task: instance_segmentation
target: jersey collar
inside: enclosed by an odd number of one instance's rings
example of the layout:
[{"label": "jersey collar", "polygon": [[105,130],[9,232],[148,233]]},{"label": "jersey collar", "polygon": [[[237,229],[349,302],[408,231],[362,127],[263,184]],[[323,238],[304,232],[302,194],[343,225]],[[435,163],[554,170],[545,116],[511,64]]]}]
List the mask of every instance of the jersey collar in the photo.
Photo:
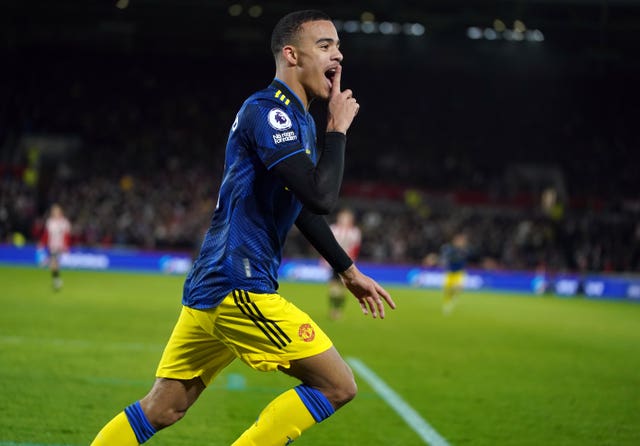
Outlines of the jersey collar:
[{"label": "jersey collar", "polygon": [[292,105],[299,109],[300,112],[304,114],[307,113],[300,99],[284,82],[277,78],[275,78],[270,85],[270,89],[271,88],[275,89],[275,98],[279,99],[286,105]]}]

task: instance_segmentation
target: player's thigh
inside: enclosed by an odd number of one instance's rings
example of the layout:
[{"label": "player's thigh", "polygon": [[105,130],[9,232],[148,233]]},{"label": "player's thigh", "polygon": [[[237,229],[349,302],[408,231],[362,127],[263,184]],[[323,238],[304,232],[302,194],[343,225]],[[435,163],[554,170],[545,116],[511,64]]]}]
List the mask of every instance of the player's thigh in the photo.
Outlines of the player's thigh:
[{"label": "player's thigh", "polygon": [[331,341],[309,315],[301,310],[278,294],[258,294],[236,289],[220,303],[214,326],[214,333],[226,342],[239,358],[256,370],[269,371],[288,369],[293,361],[311,357],[327,351],[332,347]]},{"label": "player's thigh", "polygon": [[234,352],[220,339],[214,335],[211,320],[211,314],[215,313],[216,309],[208,310],[199,310],[183,307],[180,315],[164,351],[156,372],[156,377],[182,381],[190,381],[198,377],[205,386],[209,385],[213,380],[235,357]]},{"label": "player's thigh", "polygon": [[463,271],[457,271],[453,273],[452,282],[452,286],[455,288],[462,288],[464,283],[465,277],[465,272]]},{"label": "player's thigh", "polygon": [[450,271],[445,274],[444,285],[445,288],[457,288],[461,285],[463,280],[463,274],[459,271]]}]

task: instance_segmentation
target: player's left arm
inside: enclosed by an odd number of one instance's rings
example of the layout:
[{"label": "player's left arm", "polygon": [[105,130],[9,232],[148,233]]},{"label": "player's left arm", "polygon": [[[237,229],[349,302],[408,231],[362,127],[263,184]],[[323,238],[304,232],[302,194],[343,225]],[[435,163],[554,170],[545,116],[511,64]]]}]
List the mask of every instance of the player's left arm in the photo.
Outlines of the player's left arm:
[{"label": "player's left arm", "polygon": [[302,233],[312,245],[327,261],[331,266],[341,277],[345,285],[359,302],[363,312],[366,316],[370,312],[373,317],[385,317],[384,301],[388,304],[390,308],[395,309],[396,305],[387,291],[374,280],[360,272],[352,260],[338,243],[325,219],[321,216],[313,213],[304,207],[296,221],[296,225]]}]

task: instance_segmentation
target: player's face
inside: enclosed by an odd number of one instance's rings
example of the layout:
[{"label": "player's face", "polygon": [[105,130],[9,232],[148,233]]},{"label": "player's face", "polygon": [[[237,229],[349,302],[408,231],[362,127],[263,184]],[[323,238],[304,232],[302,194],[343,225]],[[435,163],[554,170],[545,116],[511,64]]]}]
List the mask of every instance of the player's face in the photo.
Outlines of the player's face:
[{"label": "player's face", "polygon": [[465,248],[467,244],[467,239],[466,235],[462,234],[458,234],[454,239],[454,245],[461,248]]},{"label": "player's face", "polygon": [[346,211],[338,214],[337,221],[341,226],[346,226],[348,227],[353,226],[354,222],[354,215],[350,212]]},{"label": "player's face", "polygon": [[51,209],[51,216],[55,218],[58,218],[62,216],[62,210],[59,206],[55,206],[55,204]]},{"label": "player's face", "polygon": [[329,21],[322,20],[307,22],[303,24],[299,33],[297,48],[299,57],[298,61],[299,79],[309,99],[315,98],[328,99],[330,95],[332,86],[332,79],[336,68],[342,60],[343,56],[339,49],[340,44],[335,26]]}]

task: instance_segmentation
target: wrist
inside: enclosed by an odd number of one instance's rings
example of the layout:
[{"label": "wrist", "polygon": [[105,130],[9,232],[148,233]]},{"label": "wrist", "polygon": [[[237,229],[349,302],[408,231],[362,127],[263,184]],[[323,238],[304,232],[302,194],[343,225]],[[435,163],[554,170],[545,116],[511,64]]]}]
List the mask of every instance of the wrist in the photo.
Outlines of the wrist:
[{"label": "wrist", "polygon": [[357,274],[357,268],[353,262],[348,268],[343,271],[338,273],[342,279],[346,280],[353,279]]},{"label": "wrist", "polygon": [[349,126],[340,125],[339,122],[334,121],[333,119],[329,119],[327,123],[327,130],[326,128],[327,133],[337,132],[338,133],[346,134],[347,131]]}]

